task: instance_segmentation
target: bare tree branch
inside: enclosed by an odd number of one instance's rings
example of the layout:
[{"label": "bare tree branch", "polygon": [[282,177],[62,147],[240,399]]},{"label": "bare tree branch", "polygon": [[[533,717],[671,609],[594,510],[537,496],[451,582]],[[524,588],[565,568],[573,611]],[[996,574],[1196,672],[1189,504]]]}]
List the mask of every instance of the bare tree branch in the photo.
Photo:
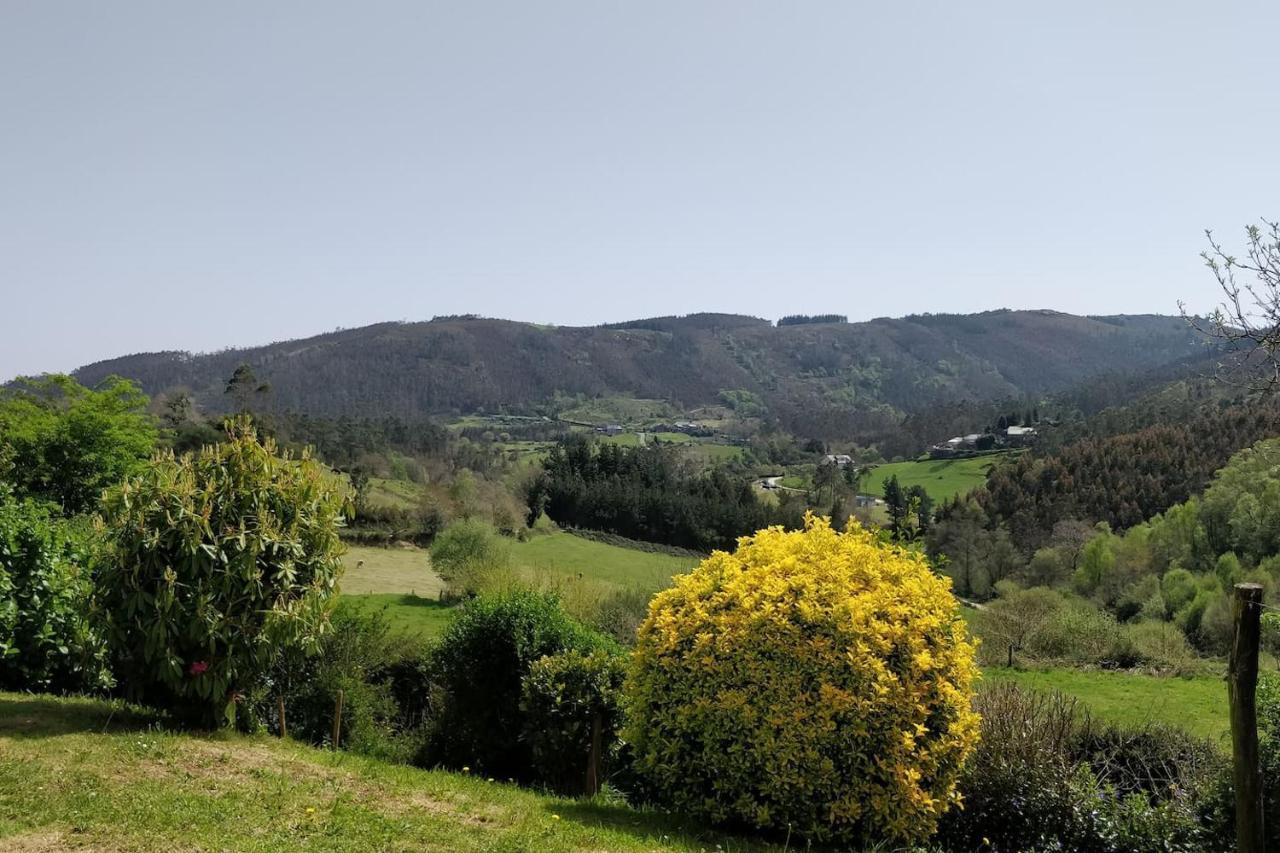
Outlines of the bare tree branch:
[{"label": "bare tree branch", "polygon": [[1208,317],[1190,315],[1184,303],[1179,303],[1182,315],[1195,329],[1222,348],[1225,357],[1218,365],[1219,380],[1253,391],[1270,392],[1280,386],[1280,222],[1261,219],[1261,226],[1252,224],[1246,227],[1247,250],[1244,259],[1229,254],[1209,230],[1205,232],[1210,248],[1200,254],[1222,291],[1223,300]]}]

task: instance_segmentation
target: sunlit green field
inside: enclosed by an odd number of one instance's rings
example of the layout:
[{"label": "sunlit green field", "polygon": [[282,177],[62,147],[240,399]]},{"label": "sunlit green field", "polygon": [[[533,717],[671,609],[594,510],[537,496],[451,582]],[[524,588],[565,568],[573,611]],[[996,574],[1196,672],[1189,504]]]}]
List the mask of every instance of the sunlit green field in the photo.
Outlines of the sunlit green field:
[{"label": "sunlit green field", "polygon": [[892,463],[876,466],[868,475],[862,488],[865,493],[878,496],[882,494],[885,482],[896,475],[903,489],[919,484],[936,502],[966,493],[983,484],[991,466],[1008,458],[1008,454],[994,454],[972,458],[948,460],[926,460]]},{"label": "sunlit green field", "polygon": [[343,558],[345,569],[341,583],[341,590],[344,595],[362,595],[388,593],[412,594],[435,599],[445,584],[432,569],[428,552],[414,547],[379,547],[351,546]]},{"label": "sunlit green field", "polygon": [[388,593],[356,596],[345,595],[340,598],[339,607],[367,611],[379,611],[384,615],[391,630],[398,633],[413,634],[426,638],[434,638],[442,633],[452,617],[454,608],[441,602],[437,599],[407,594]]},{"label": "sunlit green field", "polygon": [[654,590],[665,587],[673,574],[686,572],[698,562],[695,558],[638,550],[590,540],[564,532],[558,532],[534,537],[527,541],[512,543],[513,564],[526,575],[547,574],[574,577],[580,576],[620,587]]},{"label": "sunlit green field", "polygon": [[1173,725],[1199,736],[1210,738],[1229,748],[1229,726],[1226,684],[1221,678],[1209,677],[1184,678],[1148,676],[1139,674],[1061,669],[1037,670],[1016,670],[993,668],[985,671],[984,678],[991,680],[1011,680],[1023,686],[1039,690],[1056,690],[1078,699],[1094,714],[1102,719],[1125,724],[1139,724],[1150,721]]},{"label": "sunlit green field", "polygon": [[[568,533],[556,532],[535,536],[527,542],[510,541],[512,567],[518,577],[533,584],[552,588],[585,584],[597,589],[639,589],[650,593],[667,586],[672,575],[690,570],[697,562],[696,558],[657,553],[588,540]],[[411,547],[388,548],[352,546],[344,557],[345,571],[341,585],[343,606],[382,608],[394,628],[430,636],[439,635],[452,611],[438,602],[444,583],[432,569],[428,551]]]}]

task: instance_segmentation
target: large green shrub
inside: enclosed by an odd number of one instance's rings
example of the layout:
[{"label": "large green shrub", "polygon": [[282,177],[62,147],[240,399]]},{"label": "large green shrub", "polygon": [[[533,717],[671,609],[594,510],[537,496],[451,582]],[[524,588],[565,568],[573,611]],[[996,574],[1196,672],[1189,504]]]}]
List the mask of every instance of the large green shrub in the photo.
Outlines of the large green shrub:
[{"label": "large green shrub", "polygon": [[534,777],[531,746],[524,740],[525,718],[520,706],[523,681],[533,663],[541,658],[572,650],[587,652],[606,647],[608,640],[568,617],[554,595],[517,589],[495,595],[479,597],[468,602],[447,628],[433,656],[442,704],[430,739],[419,758],[420,763],[458,768],[468,766],[495,776],[528,780]]},{"label": "large green shrub", "polygon": [[587,654],[575,650],[543,658],[533,663],[524,679],[520,709],[524,717],[523,741],[529,746],[536,779],[564,794],[595,793],[586,777],[593,741],[599,749],[596,783],[602,782],[613,764],[618,744],[617,732],[621,722],[621,690],[625,673],[625,657],[603,650]]},{"label": "large green shrub", "polygon": [[5,485],[0,484],[0,685],[1,689],[67,692],[103,690],[112,684],[105,662],[105,646],[88,619],[91,582],[86,564],[91,539],[64,521],[51,518],[45,509],[28,500],[15,501]]},{"label": "large green shrub", "polygon": [[970,706],[975,667],[972,647],[947,580],[937,577],[919,555],[884,545],[855,525],[841,534],[824,519],[810,516],[802,532],[769,528],[741,541],[735,553],[717,552],[654,599],[638,637],[627,682],[627,742],[634,747],[636,765],[663,804],[715,822],[738,823],[849,845],[869,840],[914,843],[927,838],[940,815],[955,803],[955,780],[977,737],[978,721]]},{"label": "large green shrub", "polygon": [[170,709],[192,722],[210,726],[233,715],[235,698],[256,686],[278,653],[293,644],[313,647],[327,624],[328,609],[341,569],[338,530],[349,504],[344,485],[312,459],[278,455],[273,441],[261,441],[246,420],[229,425],[227,442],[179,458],[166,454],[104,498],[101,525],[107,544],[96,586],[95,606],[112,652],[113,668],[131,697]]}]

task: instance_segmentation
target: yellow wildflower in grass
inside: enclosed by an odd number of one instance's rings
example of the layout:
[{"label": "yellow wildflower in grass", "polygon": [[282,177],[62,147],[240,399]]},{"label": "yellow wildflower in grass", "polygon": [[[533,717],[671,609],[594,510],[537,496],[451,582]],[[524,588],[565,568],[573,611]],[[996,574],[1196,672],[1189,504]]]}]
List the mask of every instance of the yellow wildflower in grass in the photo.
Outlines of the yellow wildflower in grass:
[{"label": "yellow wildflower in grass", "polygon": [[975,654],[946,579],[935,575],[921,556],[882,543],[852,522],[844,534],[832,529],[827,519],[809,515],[803,532],[770,528],[740,540],[735,553],[717,552],[654,599],[640,631],[627,683],[628,741],[634,746],[638,766],[672,807],[718,822],[739,822],[784,831],[789,827],[815,841],[858,842],[884,839],[907,844],[928,838],[941,815],[956,802],[955,779],[978,738],[978,719],[971,706]]}]

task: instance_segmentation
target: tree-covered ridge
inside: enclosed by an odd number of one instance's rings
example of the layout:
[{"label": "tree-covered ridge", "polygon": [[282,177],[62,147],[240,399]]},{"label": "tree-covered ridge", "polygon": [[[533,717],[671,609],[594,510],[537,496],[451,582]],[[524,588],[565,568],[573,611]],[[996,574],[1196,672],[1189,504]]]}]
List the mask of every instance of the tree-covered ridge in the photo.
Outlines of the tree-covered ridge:
[{"label": "tree-covered ridge", "polygon": [[838,323],[848,323],[848,316],[841,314],[803,315],[796,314],[780,317],[777,322],[778,327],[794,325]]},{"label": "tree-covered ridge", "polygon": [[227,409],[224,382],[244,362],[269,386],[275,409],[330,416],[376,413],[408,418],[429,414],[499,410],[543,413],[557,394],[596,396],[621,395],[665,399],[685,408],[716,404],[727,388],[754,393],[783,426],[799,434],[831,438],[886,436],[905,412],[920,411],[949,401],[1003,399],[1068,387],[1090,376],[1117,369],[1140,370],[1176,362],[1197,351],[1193,333],[1179,317],[1084,318],[1050,312],[1022,311],[774,327],[766,321],[730,315],[696,315],[589,328],[549,327],[491,319],[444,319],[427,323],[388,323],[249,349],[197,355],[170,352],[127,356],[81,368],[76,377],[89,384],[113,372],[138,380],[150,394],[185,386],[200,406],[213,411]]},{"label": "tree-covered ridge", "polygon": [[1280,406],[1249,403],[1199,409],[1183,422],[1144,426],[1133,431],[1079,440],[1044,455],[1025,455],[994,469],[976,497],[991,519],[1006,526],[1019,546],[1030,551],[1046,541],[1056,523],[1073,518],[1104,522],[1118,530],[1132,527],[1203,490],[1215,472],[1238,451],[1263,438],[1280,434]]}]

